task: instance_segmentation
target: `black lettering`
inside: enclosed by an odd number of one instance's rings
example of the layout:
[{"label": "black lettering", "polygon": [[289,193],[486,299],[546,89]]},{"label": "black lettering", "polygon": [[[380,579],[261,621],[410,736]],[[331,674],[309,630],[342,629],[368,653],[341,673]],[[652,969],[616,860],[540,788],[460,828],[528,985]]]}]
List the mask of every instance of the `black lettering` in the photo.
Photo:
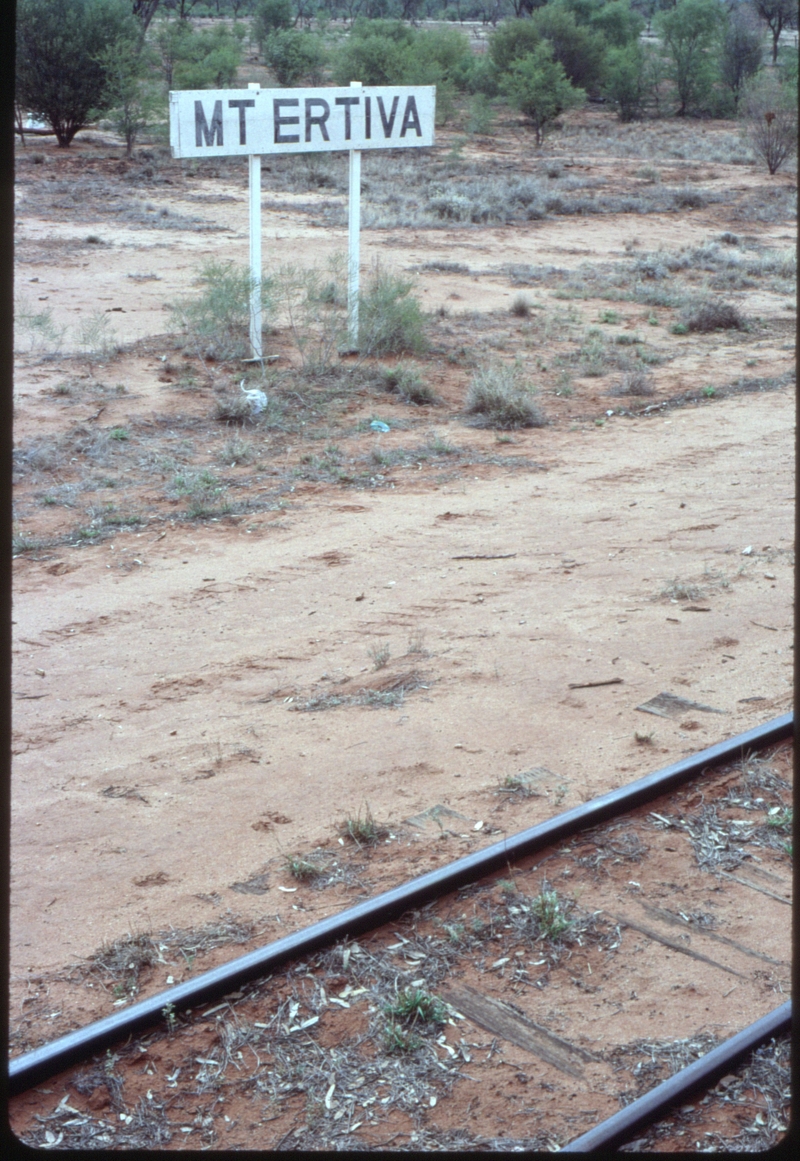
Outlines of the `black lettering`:
[{"label": "black lettering", "polygon": [[365,137],[367,140],[371,139],[371,96],[365,96]]},{"label": "black lettering", "polygon": [[413,95],[408,97],[401,129],[400,133],[400,137],[404,137],[408,128],[414,128],[418,137],[422,136],[421,127],[415,98]]},{"label": "black lettering", "polygon": [[[351,106],[360,104],[360,98],[356,97],[346,97],[342,98],[336,98],[335,103],[345,107],[345,140],[351,140]],[[365,99],[369,102],[369,97]]]},{"label": "black lettering", "polygon": [[[330,140],[326,124],[330,114],[329,102],[321,98],[305,98],[305,142],[311,142],[311,131],[312,125],[316,125],[320,128],[324,141]],[[320,106],[323,111],[317,115],[312,115],[312,106]],[[349,109],[348,111],[348,126],[349,124]]]},{"label": "black lettering", "polygon": [[387,120],[382,97],[378,96],[377,101],[385,138],[390,138],[395,119],[399,101],[399,96],[396,95],[393,99],[390,116]]},{"label": "black lettering", "polygon": [[246,133],[245,108],[251,108],[255,107],[255,99],[238,99],[228,101],[229,108],[239,108],[239,142],[242,146],[246,144]]},{"label": "black lettering", "polygon": [[282,125],[299,125],[299,115],[295,117],[283,117],[280,111],[282,107],[299,107],[299,99],[273,99],[274,130],[274,144],[299,143],[300,139],[299,134],[284,135],[281,130]]},{"label": "black lettering", "polygon": [[216,100],[214,107],[210,129],[207,123],[202,102],[196,99],[195,106],[196,147],[202,147],[204,138],[206,146],[218,145],[223,146],[222,100]]}]

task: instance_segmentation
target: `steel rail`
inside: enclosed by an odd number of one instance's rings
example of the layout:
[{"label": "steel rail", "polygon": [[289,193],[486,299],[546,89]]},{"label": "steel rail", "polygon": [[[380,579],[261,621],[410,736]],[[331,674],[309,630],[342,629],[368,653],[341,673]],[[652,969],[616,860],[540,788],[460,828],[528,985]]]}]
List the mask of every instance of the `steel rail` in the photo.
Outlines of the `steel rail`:
[{"label": "steel rail", "polygon": [[714,1081],[728,1072],[745,1056],[769,1038],[788,1030],[792,1020],[792,1001],[789,1000],[703,1056],[595,1127],[561,1148],[559,1152],[588,1152],[599,1149],[610,1149],[630,1139],[638,1129],[651,1125],[667,1112],[670,1107],[697,1090],[710,1087]]},{"label": "steel rail", "polygon": [[171,1013],[220,998],[247,982],[271,972],[288,961],[313,952],[326,945],[372,930],[404,913],[501,868],[511,860],[529,855],[555,842],[632,809],[701,774],[704,769],[782,740],[793,733],[794,715],[789,713],[706,749],[640,779],[374,897],[153,996],[8,1061],[8,1092],[14,1096],[86,1057],[163,1019],[165,1010]]}]

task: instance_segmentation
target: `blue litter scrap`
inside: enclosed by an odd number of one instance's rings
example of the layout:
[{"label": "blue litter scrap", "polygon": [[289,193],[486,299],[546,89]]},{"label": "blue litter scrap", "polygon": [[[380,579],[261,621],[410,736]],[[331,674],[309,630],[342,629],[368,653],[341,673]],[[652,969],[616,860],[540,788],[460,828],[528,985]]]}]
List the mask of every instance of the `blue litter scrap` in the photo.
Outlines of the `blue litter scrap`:
[{"label": "blue litter scrap", "polygon": [[389,425],[379,420],[373,420],[370,424],[371,429],[382,432],[389,432],[390,430]]}]

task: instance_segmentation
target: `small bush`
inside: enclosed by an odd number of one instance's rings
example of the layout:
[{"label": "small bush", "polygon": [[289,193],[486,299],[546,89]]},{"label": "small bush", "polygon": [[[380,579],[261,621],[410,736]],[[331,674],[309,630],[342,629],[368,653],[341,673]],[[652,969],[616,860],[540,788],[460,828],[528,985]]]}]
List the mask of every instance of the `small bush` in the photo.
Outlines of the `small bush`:
[{"label": "small bush", "polygon": [[424,319],[419,300],[411,295],[413,282],[377,267],[367,288],[360,298],[359,307],[359,344],[362,355],[420,354],[428,347],[424,333]]},{"label": "small bush", "polygon": [[519,294],[513,300],[510,308],[510,312],[517,317],[526,318],[530,315],[531,308],[529,299],[523,294]]},{"label": "small bush", "polygon": [[227,394],[218,396],[215,401],[214,418],[221,422],[228,424],[246,425],[253,420],[252,409],[248,400],[242,393],[238,394]]},{"label": "small bush", "polygon": [[398,394],[403,401],[419,405],[429,405],[438,403],[439,399],[434,390],[422,380],[417,369],[407,364],[399,364],[395,367],[385,369],[383,375],[385,386],[388,391]]},{"label": "small bush", "polygon": [[732,305],[723,301],[712,300],[703,303],[689,313],[684,316],[684,324],[689,332],[706,333],[726,329],[747,330],[747,325],[745,320],[737,309]]},{"label": "small bush", "polygon": [[385,644],[380,646],[376,645],[369,648],[368,653],[373,662],[376,671],[386,667],[391,657],[390,645]]},{"label": "small bush", "polygon": [[781,85],[774,76],[763,75],[757,78],[745,93],[744,104],[748,140],[755,153],[766,165],[770,174],[775,174],[796,151],[798,130],[797,103],[797,89],[793,93],[788,85]]},{"label": "small bush", "polygon": [[619,384],[613,388],[610,394],[617,396],[645,397],[654,395],[654,387],[652,377],[643,370],[637,368],[624,375]]},{"label": "small bush", "polygon": [[[178,303],[173,309],[173,317],[177,325],[187,336],[186,348],[200,357],[222,361],[249,356],[250,301],[253,282],[249,267],[241,267],[231,262],[210,261],[204,264],[196,280],[201,289],[197,298]],[[265,312],[269,310],[271,283],[263,279],[261,288],[262,308]]]},{"label": "small bush", "polygon": [[508,429],[523,427],[544,427],[547,421],[530,387],[520,381],[518,369],[504,364],[496,364],[477,370],[467,391],[466,404],[467,413],[479,416],[484,424],[493,428]]}]

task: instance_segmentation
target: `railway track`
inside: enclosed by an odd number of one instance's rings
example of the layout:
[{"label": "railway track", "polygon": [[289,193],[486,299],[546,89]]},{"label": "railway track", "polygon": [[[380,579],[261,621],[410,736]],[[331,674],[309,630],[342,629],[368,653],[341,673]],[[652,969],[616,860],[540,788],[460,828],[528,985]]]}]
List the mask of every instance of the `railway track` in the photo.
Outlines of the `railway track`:
[{"label": "railway track", "polygon": [[[752,1107],[755,1133],[774,1141],[785,1128],[784,1100],[777,1097],[791,1009],[788,992],[792,805],[789,779],[793,717],[789,714],[394,888],[9,1060],[12,1123],[23,1140],[37,1145],[304,1148],[564,1148],[572,1152],[621,1143],[677,1110],[691,1128],[674,1128],[690,1147],[733,1139]],[[740,1101],[742,1077],[771,1050],[775,1061],[770,1089]],[[512,810],[514,797],[536,792],[523,782],[498,790],[497,811]],[[704,1089],[699,1105],[680,1104]]]}]

